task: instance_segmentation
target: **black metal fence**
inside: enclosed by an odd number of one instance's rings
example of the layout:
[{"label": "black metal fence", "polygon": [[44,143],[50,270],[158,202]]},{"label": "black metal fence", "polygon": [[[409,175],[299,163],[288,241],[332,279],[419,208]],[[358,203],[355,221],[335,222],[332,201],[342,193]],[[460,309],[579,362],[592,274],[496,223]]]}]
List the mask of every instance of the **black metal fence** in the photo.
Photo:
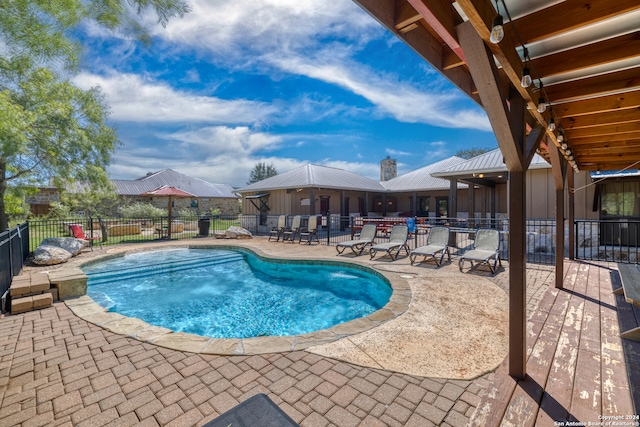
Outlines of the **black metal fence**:
[{"label": "black metal fence", "polygon": [[[509,223],[507,219],[479,219],[441,218],[367,217],[328,215],[317,215],[319,243],[330,246],[353,238],[366,223],[375,223],[378,227],[377,242],[387,241],[391,227],[396,223],[411,223],[410,248],[426,245],[428,228],[435,225],[444,225],[450,228],[452,254],[459,255],[473,247],[475,232],[478,228],[497,228],[501,234],[501,258],[508,260]],[[28,229],[30,236],[29,251],[33,251],[44,238],[70,236],[69,224],[81,224],[87,236],[96,237],[105,245],[146,242],[168,238],[168,217],[142,218],[95,218],[87,217],[56,220],[30,221]],[[576,249],[574,255],[577,259],[614,261],[621,262],[639,262],[640,221],[588,221],[580,220],[575,222]],[[225,231],[232,225],[241,226],[257,236],[268,236],[273,228],[277,226],[279,215],[235,215],[200,218],[196,216],[172,217],[171,239],[189,239],[201,236],[208,236]],[[526,244],[527,262],[552,265],[555,261],[556,243],[556,220],[533,219],[526,222]],[[308,216],[301,216],[301,229],[307,228]],[[294,216],[286,215],[287,226],[291,226]],[[564,243],[563,253],[568,256],[568,242]],[[571,232],[567,227],[565,235]]]},{"label": "black metal fence", "polygon": [[640,221],[621,219],[619,220],[604,220],[598,221],[576,220],[575,228],[576,243],[574,256],[579,259],[609,261],[627,263],[638,263],[640,259]]},{"label": "black metal fence", "polygon": [[18,275],[21,271],[25,261],[29,255],[29,223],[21,224],[13,228],[0,233],[0,295],[1,297],[0,308],[2,312],[6,311],[5,303],[8,301],[7,296],[7,291],[9,290],[13,276]]}]

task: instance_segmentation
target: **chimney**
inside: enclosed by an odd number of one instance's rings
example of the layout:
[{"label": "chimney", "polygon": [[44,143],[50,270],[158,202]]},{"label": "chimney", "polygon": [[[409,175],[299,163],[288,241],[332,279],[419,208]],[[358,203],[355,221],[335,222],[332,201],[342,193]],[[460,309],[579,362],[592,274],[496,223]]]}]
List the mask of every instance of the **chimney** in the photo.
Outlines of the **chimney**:
[{"label": "chimney", "polygon": [[387,181],[396,177],[397,175],[397,159],[392,159],[388,156],[381,161],[380,177],[380,181]]}]

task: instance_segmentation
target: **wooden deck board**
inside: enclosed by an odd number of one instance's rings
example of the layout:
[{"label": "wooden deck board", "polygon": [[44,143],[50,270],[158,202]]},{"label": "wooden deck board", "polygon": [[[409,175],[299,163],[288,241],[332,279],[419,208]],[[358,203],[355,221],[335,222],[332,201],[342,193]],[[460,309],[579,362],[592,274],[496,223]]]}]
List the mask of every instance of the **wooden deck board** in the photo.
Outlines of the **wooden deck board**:
[{"label": "wooden deck board", "polygon": [[527,379],[518,382],[508,375],[507,359],[496,373],[494,382],[489,389],[490,397],[484,397],[470,423],[477,426],[484,425],[553,426],[558,421],[598,422],[600,415],[634,414],[640,404],[640,343],[621,339],[619,331],[639,326],[640,309],[627,303],[622,295],[616,295],[611,291],[620,286],[618,271],[591,263],[565,262],[565,289],[559,290],[550,287],[542,298],[537,310],[530,315],[527,327]]}]

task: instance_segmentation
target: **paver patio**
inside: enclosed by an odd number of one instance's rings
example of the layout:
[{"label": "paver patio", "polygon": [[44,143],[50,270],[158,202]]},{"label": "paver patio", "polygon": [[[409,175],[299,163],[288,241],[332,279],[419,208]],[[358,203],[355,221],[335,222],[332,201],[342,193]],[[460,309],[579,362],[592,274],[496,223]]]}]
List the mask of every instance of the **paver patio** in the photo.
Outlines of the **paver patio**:
[{"label": "paver patio", "polygon": [[[458,380],[417,376],[360,366],[303,351],[247,356],[220,356],[196,354],[167,349],[112,333],[76,317],[64,303],[56,303],[53,308],[0,318],[0,425],[88,425],[201,425],[257,393],[265,393],[301,426],[327,426],[388,425],[393,426],[466,425],[494,378],[493,372],[471,380]],[[552,267],[533,265],[528,270],[529,308],[532,312],[554,279]],[[273,249],[284,255],[298,253],[336,257],[333,247],[306,247],[291,244],[271,243]],[[489,279],[506,290],[509,275],[503,270],[494,277],[479,271],[474,273]],[[420,274],[430,274],[430,267],[411,267],[407,259],[400,259],[392,265]],[[457,270],[455,263],[442,268]],[[255,239],[257,245],[265,245],[260,239]]]}]

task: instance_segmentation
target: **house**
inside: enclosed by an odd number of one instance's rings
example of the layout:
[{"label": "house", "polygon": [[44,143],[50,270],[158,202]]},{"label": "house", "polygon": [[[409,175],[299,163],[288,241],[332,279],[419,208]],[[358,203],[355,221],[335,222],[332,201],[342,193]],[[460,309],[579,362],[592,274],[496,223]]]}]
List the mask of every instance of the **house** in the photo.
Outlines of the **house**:
[{"label": "house", "polygon": [[219,208],[222,215],[236,215],[238,211],[238,197],[231,186],[226,184],[215,184],[196,178],[188,176],[170,169],[165,169],[154,173],[149,173],[145,176],[134,180],[112,180],[118,194],[124,203],[145,202],[150,203],[159,208],[167,208],[168,196],[156,196],[150,197],[142,194],[165,186],[172,187],[194,195],[194,197],[173,198],[173,210],[189,208],[195,213],[200,213]]},{"label": "house", "polygon": [[[197,178],[191,177],[170,169],[164,169],[134,180],[111,180],[122,204],[129,204],[137,202],[150,203],[159,208],[166,209],[168,204],[168,196],[147,196],[142,193],[153,191],[164,186],[173,187],[193,195],[193,197],[179,198],[172,198],[173,209],[180,209],[189,208],[195,213],[202,213],[219,208],[222,215],[237,215],[239,210],[239,198],[232,187],[226,184],[215,184]],[[48,213],[51,202],[60,201],[57,187],[41,187],[39,192],[26,198],[26,202],[30,204],[31,212],[37,215]],[[117,205],[112,214],[116,214]]]},{"label": "house", "polygon": [[263,180],[237,190],[242,196],[242,214],[253,215],[260,214],[260,225],[266,225],[267,215],[286,214],[297,215],[311,215],[320,214],[324,215],[328,212],[345,216],[355,213],[359,215],[367,215],[372,208],[371,202],[377,197],[381,197],[386,193],[386,189],[381,183],[345,170],[312,164],[308,164],[292,170]]}]

